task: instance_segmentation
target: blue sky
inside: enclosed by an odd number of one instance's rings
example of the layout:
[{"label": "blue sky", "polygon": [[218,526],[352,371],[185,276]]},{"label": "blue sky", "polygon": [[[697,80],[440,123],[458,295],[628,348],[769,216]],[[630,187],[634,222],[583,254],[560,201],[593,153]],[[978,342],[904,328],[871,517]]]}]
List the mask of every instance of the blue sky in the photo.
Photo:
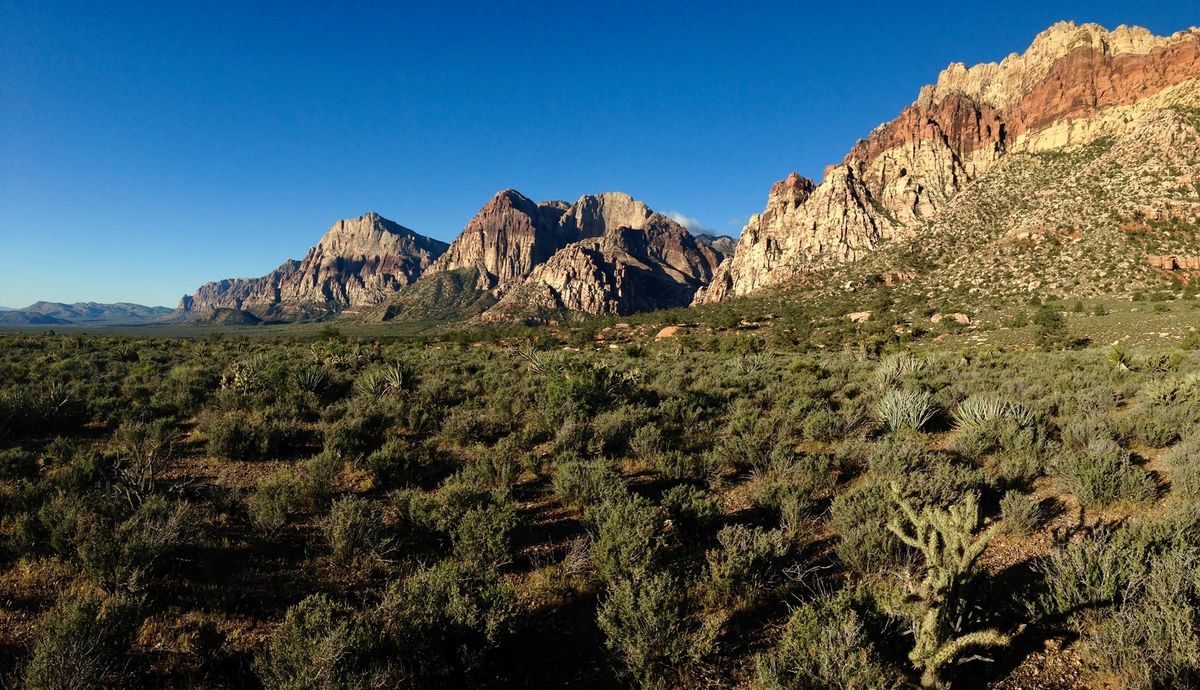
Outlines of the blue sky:
[{"label": "blue sky", "polygon": [[1058,19],[1136,24],[1167,34],[1199,21],[1190,2],[927,3],[537,2],[431,3],[69,2],[0,0],[0,304],[19,307],[34,301],[128,301],[170,305],[208,279],[266,273],[288,258],[299,258],[335,220],[373,210],[415,230],[448,241],[497,190],[511,186],[536,199],[574,199],[585,193],[624,190],[661,211],[682,213],[717,231],[737,234],[748,215],[761,210],[770,184],[794,169],[816,178],[860,137],[901,110],[947,63],[991,61],[1025,49],[1036,33]]}]

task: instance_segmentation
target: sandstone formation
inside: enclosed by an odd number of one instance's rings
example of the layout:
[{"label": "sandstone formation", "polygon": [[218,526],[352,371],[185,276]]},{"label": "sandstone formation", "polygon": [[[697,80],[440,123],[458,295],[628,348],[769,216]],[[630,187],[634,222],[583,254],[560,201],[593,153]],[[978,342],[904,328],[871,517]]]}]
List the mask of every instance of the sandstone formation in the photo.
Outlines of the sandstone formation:
[{"label": "sandstone formation", "polygon": [[923,88],[917,100],[892,121],[877,128],[855,146],[838,166],[832,166],[818,186],[794,174],[771,189],[765,211],[751,218],[743,232],[733,257],[722,265],[710,286],[697,294],[696,303],[712,302],[792,281],[804,275],[849,261],[857,261],[891,238],[913,235],[943,212],[953,198],[1013,153],[1034,153],[1080,146],[1128,132],[1161,110],[1192,99],[1200,72],[1200,31],[1193,29],[1162,38],[1143,29],[1122,27],[1110,32],[1097,25],[1062,22],[1039,34],[1025,53],[1011,55],[1000,62],[970,67],[955,63],[942,72],[935,84]]},{"label": "sandstone formation", "polygon": [[261,318],[291,318],[377,304],[387,301],[398,289],[415,281],[448,248],[445,243],[423,236],[371,212],[357,218],[337,222],[308,253],[302,261],[290,260],[263,277],[226,279],[202,285],[193,295],[182,298],[178,310],[189,317],[206,317],[221,309],[245,310]]},{"label": "sandstone formation", "polygon": [[707,284],[724,255],[693,236],[679,224],[624,193],[585,195],[573,204],[560,201],[536,203],[514,190],[499,191],[472,219],[443,256],[430,267],[422,279],[398,298],[407,313],[418,310],[409,297],[448,275],[471,275],[476,289],[499,301],[482,315],[487,320],[532,318],[551,313],[625,314],[641,310],[688,305],[697,290]]},{"label": "sandstone formation", "polygon": [[499,295],[522,283],[534,270],[567,245],[585,238],[598,237],[617,227],[642,228],[652,214],[645,204],[623,193],[610,193],[581,197],[574,205],[561,201],[549,201],[537,204],[513,189],[498,192],[472,219],[442,257],[429,268],[429,275],[455,270],[474,269],[478,271],[478,288]]},{"label": "sandstone formation", "polygon": [[687,306],[698,289],[709,282],[722,256],[699,242],[681,225],[661,214],[652,214],[643,220],[626,216],[615,222],[638,220],[639,228],[622,224],[606,229],[602,235],[581,239],[562,248],[547,261],[537,266],[521,286],[506,293],[497,304],[482,315],[489,320],[503,320],[561,312],[616,315],[661,308]]}]

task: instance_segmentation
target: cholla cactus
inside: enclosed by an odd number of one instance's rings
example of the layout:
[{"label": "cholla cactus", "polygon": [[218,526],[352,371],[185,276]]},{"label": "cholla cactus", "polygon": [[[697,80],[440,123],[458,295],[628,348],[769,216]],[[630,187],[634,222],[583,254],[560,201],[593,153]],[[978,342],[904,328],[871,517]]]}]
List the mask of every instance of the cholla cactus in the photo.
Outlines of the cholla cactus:
[{"label": "cholla cactus", "polygon": [[229,389],[241,394],[248,393],[257,387],[262,372],[268,361],[268,357],[262,354],[258,354],[244,360],[234,361],[222,376],[220,384],[222,389]]},{"label": "cholla cactus", "polygon": [[900,494],[897,485],[892,484],[893,495],[902,515],[889,522],[888,528],[905,543],[921,552],[926,563],[919,579],[911,578],[904,582],[909,594],[915,645],[908,658],[923,672],[921,683],[927,687],[941,686],[940,670],[955,660],[968,647],[1001,646],[1009,645],[1010,637],[992,628],[959,634],[957,614],[962,608],[960,588],[969,576],[977,560],[1001,526],[996,523],[980,533],[978,499],[971,493],[962,502],[947,509],[927,507],[918,513]]}]

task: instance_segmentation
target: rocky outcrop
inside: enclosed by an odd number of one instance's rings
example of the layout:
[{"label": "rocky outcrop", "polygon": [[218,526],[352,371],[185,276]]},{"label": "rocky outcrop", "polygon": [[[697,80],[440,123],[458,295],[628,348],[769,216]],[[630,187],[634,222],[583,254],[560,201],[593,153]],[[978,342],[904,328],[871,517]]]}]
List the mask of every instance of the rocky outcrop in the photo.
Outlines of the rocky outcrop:
[{"label": "rocky outcrop", "polygon": [[723,256],[698,241],[686,229],[666,216],[653,213],[644,219],[638,214],[609,217],[607,223],[637,222],[640,228],[622,224],[607,228],[598,236],[585,238],[564,247],[535,269],[522,285],[510,291],[493,307],[483,314],[485,320],[507,320],[568,312],[617,315],[662,308],[685,306],[690,303],[697,289],[708,283]]},{"label": "rocky outcrop", "polygon": [[1011,55],[1002,62],[975,66],[951,65],[896,119],[875,129],[814,187],[790,177],[772,188],[765,211],[747,224],[734,255],[696,302],[711,302],[776,285],[840,262],[857,260],[887,238],[915,232],[938,215],[957,194],[1013,152],[1033,153],[1088,143],[1130,131],[1154,108],[1166,107],[1180,93],[1191,90],[1200,74],[1200,31],[1193,29],[1162,38],[1143,29],[1120,27],[1111,32],[1093,24],[1062,22],[1038,35],[1026,53]]},{"label": "rocky outcrop", "polygon": [[1169,271],[1184,270],[1190,271],[1195,270],[1200,270],[1200,256],[1155,255],[1149,255],[1147,258],[1148,265],[1152,268]]},{"label": "rocky outcrop", "polygon": [[700,233],[694,235],[697,242],[724,256],[732,255],[737,243],[737,239],[728,235],[714,235],[706,233]]},{"label": "rocky outcrop", "polygon": [[699,291],[695,299],[697,303],[717,302],[732,296],[744,295],[769,285],[792,280],[831,263],[857,260],[889,236],[894,227],[875,206],[870,192],[851,166],[842,165],[831,169],[822,185],[816,186],[809,180],[794,173],[773,187],[765,211],[751,218],[743,231],[734,255],[723,262],[707,287]]},{"label": "rocky outcrop", "polygon": [[207,317],[219,309],[244,310],[262,318],[294,318],[383,303],[402,287],[415,281],[448,247],[445,243],[423,236],[371,212],[355,219],[338,221],[300,261],[290,260],[263,277],[226,279],[202,285],[193,295],[182,298],[178,310],[188,316]]},{"label": "rocky outcrop", "polygon": [[619,227],[642,228],[652,214],[645,204],[623,193],[609,193],[582,197],[574,204],[558,201],[535,203],[513,189],[498,192],[471,220],[447,251],[428,271],[429,275],[466,269],[477,270],[478,279],[477,288],[499,296],[519,285],[540,265],[566,246],[583,238],[602,236],[607,231]]}]

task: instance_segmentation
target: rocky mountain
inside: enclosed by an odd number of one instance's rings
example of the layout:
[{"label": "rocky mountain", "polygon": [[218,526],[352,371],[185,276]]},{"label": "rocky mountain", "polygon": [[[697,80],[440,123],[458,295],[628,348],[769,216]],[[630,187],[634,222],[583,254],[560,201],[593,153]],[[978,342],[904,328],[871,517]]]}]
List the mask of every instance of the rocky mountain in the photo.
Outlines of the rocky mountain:
[{"label": "rocky mountain", "polygon": [[5,310],[0,313],[0,326],[47,325],[122,325],[148,323],[162,320],[173,311],[165,307],[152,307],[129,303],[102,304],[93,302],[83,302],[71,304],[40,301],[22,309]]},{"label": "rocky mountain", "polygon": [[737,239],[728,235],[714,235],[707,233],[693,234],[697,242],[708,247],[721,254],[727,256],[732,255],[736,247]]},{"label": "rocky mountain", "polygon": [[[1186,146],[1195,133],[1200,73],[1200,30],[1193,29],[1162,38],[1140,28],[1120,27],[1110,32],[1097,25],[1062,22],[1038,35],[1026,52],[974,67],[952,64],[894,120],[879,127],[855,145],[840,164],[830,167],[819,185],[795,174],[772,186],[765,210],[748,221],[732,258],[721,265],[711,284],[696,295],[695,303],[709,303],[799,281],[840,265],[860,262],[888,244],[940,242],[964,226],[948,222],[967,207],[979,209],[1011,196],[988,182],[990,178],[1031,182],[1023,188],[1031,195],[1001,216],[990,211],[977,222],[1011,229],[992,238],[997,242],[1013,237],[1065,237],[1072,244],[1100,243],[1139,270],[1128,272],[1132,280],[1146,282],[1155,278],[1144,257],[1149,244],[1171,244],[1170,239],[1117,232],[1122,224],[1151,212],[1168,221],[1187,214],[1168,210],[1196,203],[1200,192],[1190,171],[1195,161],[1163,141]],[[1042,256],[1038,269],[1078,282],[1087,265],[1072,262],[1077,253],[1028,249],[1020,242],[1006,249],[1006,261],[1029,255]],[[1069,187],[1048,176],[1050,168],[1074,181]],[[1078,166],[1066,170],[1054,156],[1073,158]],[[975,255],[996,250],[972,243]],[[1057,204],[1049,207],[1041,200],[1057,196]],[[1111,165],[1104,176],[1094,166]],[[1094,198],[1097,188],[1106,191],[1103,199]],[[1177,163],[1168,166],[1155,152]]]},{"label": "rocky mountain", "polygon": [[244,310],[262,319],[290,319],[314,316],[384,303],[401,287],[411,284],[445,252],[448,246],[370,212],[358,218],[336,222],[301,261],[289,260],[271,273],[258,278],[234,278],[207,283],[191,295],[182,298],[177,311],[190,318],[207,318],[219,309]]},{"label": "rocky mountain", "polygon": [[[472,219],[444,255],[427,270],[423,278],[397,298],[393,313],[431,313],[437,305],[425,297],[423,310],[412,297],[418,294],[436,296],[436,300],[446,300],[452,287],[454,304],[482,306],[487,298],[496,303],[483,313],[485,319],[502,320],[568,312],[615,314],[688,304],[698,289],[708,283],[724,254],[697,240],[677,222],[648,208],[644,203],[622,193],[587,194],[571,205],[562,201],[534,202],[513,189],[496,194]],[[468,282],[474,287],[474,295],[464,291]]]},{"label": "rocky mountain", "polygon": [[567,312],[616,315],[689,304],[697,290],[708,283],[722,258],[720,253],[700,242],[676,222],[661,214],[652,214],[637,228],[620,225],[606,229],[602,235],[586,238],[565,246],[544,263],[538,265],[520,286],[506,293],[495,306],[483,314],[485,320],[501,320]]}]

